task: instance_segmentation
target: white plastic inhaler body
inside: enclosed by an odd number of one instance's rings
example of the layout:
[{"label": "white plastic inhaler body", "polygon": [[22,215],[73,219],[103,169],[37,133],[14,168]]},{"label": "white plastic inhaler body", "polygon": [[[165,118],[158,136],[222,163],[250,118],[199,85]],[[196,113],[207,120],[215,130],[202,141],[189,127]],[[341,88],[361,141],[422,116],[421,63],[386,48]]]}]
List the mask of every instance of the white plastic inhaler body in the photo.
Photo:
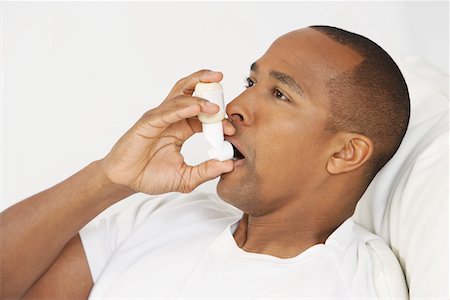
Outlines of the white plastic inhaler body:
[{"label": "white plastic inhaler body", "polygon": [[232,145],[227,141],[224,140],[224,135],[222,121],[225,115],[223,90],[221,84],[216,82],[212,83],[205,83],[201,82],[196,84],[195,90],[193,95],[207,100],[221,107],[218,113],[211,115],[201,113],[197,116],[202,123],[202,129],[204,137],[210,146],[210,148],[208,152],[210,159],[214,159],[220,161],[228,160],[233,158],[234,152]]}]

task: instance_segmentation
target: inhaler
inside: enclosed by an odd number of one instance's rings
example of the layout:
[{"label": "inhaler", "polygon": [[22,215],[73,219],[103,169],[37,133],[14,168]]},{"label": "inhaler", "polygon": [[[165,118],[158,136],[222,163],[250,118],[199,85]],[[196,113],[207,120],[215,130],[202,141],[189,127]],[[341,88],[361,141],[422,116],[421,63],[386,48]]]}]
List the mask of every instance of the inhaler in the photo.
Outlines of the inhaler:
[{"label": "inhaler", "polygon": [[227,141],[224,140],[224,135],[222,121],[225,116],[223,90],[221,84],[216,82],[212,83],[203,83],[201,82],[196,84],[195,90],[193,95],[207,100],[219,106],[220,108],[219,112],[212,115],[201,113],[198,115],[198,119],[202,122],[202,129],[204,136],[210,147],[208,152],[210,159],[214,159],[220,161],[228,160],[233,158],[234,152],[232,145]]}]

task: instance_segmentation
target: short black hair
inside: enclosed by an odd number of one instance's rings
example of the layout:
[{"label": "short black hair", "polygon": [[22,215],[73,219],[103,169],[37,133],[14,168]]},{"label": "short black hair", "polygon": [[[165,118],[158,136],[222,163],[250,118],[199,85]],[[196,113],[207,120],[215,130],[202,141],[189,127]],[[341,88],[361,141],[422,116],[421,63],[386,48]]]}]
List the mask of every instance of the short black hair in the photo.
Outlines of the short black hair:
[{"label": "short black hair", "polygon": [[374,145],[373,157],[368,162],[368,177],[370,181],[382,167],[387,163],[397,150],[406,132],[410,115],[410,100],[407,85],[400,70],[389,54],[374,42],[363,36],[335,27],[319,25],[309,27],[326,35],[335,41],[350,48],[358,53],[364,59],[352,69],[337,76],[329,81],[327,85],[330,97],[330,115],[328,120],[327,129],[334,132],[341,131],[360,133],[371,139]]}]

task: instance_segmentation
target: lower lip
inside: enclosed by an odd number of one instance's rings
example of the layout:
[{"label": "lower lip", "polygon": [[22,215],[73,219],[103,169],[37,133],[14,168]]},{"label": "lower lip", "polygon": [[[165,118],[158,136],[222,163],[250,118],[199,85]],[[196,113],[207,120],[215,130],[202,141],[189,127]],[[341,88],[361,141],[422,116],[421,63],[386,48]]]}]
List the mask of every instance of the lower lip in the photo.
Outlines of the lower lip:
[{"label": "lower lip", "polygon": [[244,164],[245,164],[245,159],[240,159],[238,160],[234,160],[233,163],[234,161],[234,166],[235,168]]}]

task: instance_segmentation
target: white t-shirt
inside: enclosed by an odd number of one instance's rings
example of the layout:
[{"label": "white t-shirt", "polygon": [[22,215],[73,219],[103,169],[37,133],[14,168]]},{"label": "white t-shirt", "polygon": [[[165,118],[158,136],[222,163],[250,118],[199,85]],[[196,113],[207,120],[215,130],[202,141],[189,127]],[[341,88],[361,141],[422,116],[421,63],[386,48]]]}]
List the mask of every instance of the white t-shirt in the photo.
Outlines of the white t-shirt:
[{"label": "white t-shirt", "polygon": [[372,298],[376,297],[373,285],[371,260],[365,241],[379,238],[369,233],[349,219],[330,235],[324,244],[315,245],[293,258],[283,259],[264,254],[246,252],[237,246],[233,234],[242,215],[240,211],[210,194],[196,194],[182,195],[173,193],[161,197],[137,201],[128,209],[111,217],[89,224],[80,233],[94,281],[95,282],[89,298],[246,298]]}]

